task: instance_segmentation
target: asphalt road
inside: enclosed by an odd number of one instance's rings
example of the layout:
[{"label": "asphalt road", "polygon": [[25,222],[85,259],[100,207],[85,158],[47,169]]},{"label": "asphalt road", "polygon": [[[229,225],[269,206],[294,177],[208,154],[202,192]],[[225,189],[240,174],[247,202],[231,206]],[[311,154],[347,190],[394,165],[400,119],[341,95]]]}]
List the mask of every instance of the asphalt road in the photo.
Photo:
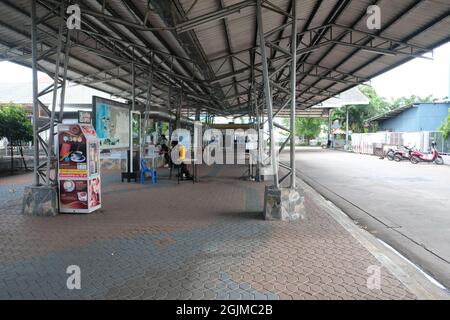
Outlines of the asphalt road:
[{"label": "asphalt road", "polygon": [[[422,164],[414,165],[406,161],[400,163],[382,160],[377,157],[315,148],[300,148],[296,153],[298,174],[324,196],[333,202],[358,223],[394,248],[434,277],[448,288],[450,288],[450,166],[439,166],[432,164]],[[282,159],[288,155],[284,154]]]}]

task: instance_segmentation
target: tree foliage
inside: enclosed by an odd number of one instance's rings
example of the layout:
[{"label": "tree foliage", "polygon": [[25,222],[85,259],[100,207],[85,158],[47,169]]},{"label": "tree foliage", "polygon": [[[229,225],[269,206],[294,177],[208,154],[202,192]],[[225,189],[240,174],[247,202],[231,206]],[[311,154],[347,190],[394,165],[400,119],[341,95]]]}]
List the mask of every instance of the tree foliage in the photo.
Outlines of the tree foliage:
[{"label": "tree foliage", "polygon": [[18,145],[22,142],[30,142],[33,138],[33,132],[31,122],[27,117],[25,111],[22,106],[11,103],[7,105],[0,108],[0,138],[4,138],[8,139],[9,143],[14,145]]},{"label": "tree foliage", "polygon": [[[325,123],[322,119],[312,118],[305,118],[297,117],[295,122],[296,130],[296,136],[300,137],[304,136],[305,139],[309,141],[310,140],[315,138],[320,134],[321,130],[321,125]],[[284,125],[288,127],[289,125],[289,119],[284,119]]]},{"label": "tree foliage", "polygon": [[449,110],[449,114],[446,119],[441,126],[440,125],[439,131],[442,132],[444,139],[448,139],[448,138],[450,135],[450,108]]},{"label": "tree foliage", "polygon": [[[409,97],[404,97],[388,100],[386,98],[379,96],[374,88],[368,85],[360,85],[359,90],[368,97],[370,102],[368,106],[347,106],[349,109],[349,129],[355,132],[366,132],[370,130],[369,128],[365,126],[365,120],[375,116],[377,116],[402,106],[414,104],[414,103],[429,102],[436,100],[432,97],[434,96],[420,97],[413,95]],[[338,120],[342,124],[346,122],[346,106],[333,111],[332,118],[334,120]]]}]

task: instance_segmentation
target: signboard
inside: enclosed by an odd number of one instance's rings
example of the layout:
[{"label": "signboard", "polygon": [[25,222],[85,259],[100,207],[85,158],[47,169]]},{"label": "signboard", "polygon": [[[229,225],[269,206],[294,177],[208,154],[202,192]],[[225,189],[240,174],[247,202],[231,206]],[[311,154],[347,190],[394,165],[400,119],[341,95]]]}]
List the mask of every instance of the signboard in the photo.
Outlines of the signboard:
[{"label": "signboard", "polygon": [[140,112],[133,111],[131,112],[132,118],[131,117],[132,123],[131,125],[132,129],[132,141],[133,147],[136,151],[140,148],[141,142],[140,144],[141,130],[141,117]]},{"label": "signboard", "polygon": [[135,167],[138,172],[140,169],[140,163],[139,158],[140,160],[141,146],[141,117],[140,112],[136,111],[131,111],[130,125],[131,129],[130,153],[130,172],[134,172]]},{"label": "signboard", "polygon": [[92,113],[89,111],[80,111],[79,109],[78,114],[78,123],[83,124],[91,124],[92,122]]},{"label": "signboard", "polygon": [[59,127],[58,143],[59,141],[59,176],[61,179],[70,178],[86,178],[88,173],[87,170],[87,154],[86,139],[79,125],[64,125]]},{"label": "signboard", "polygon": [[60,180],[60,204],[61,208],[68,210],[73,209],[88,209],[88,180]]},{"label": "signboard", "polygon": [[89,180],[88,189],[88,195],[89,207],[92,208],[97,207],[101,205],[101,201],[100,196],[101,198],[100,185],[100,176]]},{"label": "signboard", "polygon": [[128,105],[110,100],[97,97],[93,97],[93,107],[95,118],[95,129],[100,140],[100,149],[120,149],[129,148],[130,144],[130,113]]},{"label": "signboard", "polygon": [[58,129],[58,171],[60,212],[77,213],[85,213],[92,212],[101,207],[100,190],[100,150],[99,141],[96,135],[95,129],[89,124],[59,124]]}]

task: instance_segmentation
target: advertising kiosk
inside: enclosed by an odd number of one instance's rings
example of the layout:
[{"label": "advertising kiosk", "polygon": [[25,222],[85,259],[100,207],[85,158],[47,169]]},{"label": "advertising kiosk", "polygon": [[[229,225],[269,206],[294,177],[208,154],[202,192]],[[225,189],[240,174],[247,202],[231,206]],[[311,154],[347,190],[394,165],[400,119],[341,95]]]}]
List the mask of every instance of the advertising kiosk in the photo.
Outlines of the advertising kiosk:
[{"label": "advertising kiosk", "polygon": [[60,124],[58,127],[58,175],[60,212],[65,213],[89,213],[101,208],[100,169],[100,151],[99,140],[92,125],[86,124]]}]

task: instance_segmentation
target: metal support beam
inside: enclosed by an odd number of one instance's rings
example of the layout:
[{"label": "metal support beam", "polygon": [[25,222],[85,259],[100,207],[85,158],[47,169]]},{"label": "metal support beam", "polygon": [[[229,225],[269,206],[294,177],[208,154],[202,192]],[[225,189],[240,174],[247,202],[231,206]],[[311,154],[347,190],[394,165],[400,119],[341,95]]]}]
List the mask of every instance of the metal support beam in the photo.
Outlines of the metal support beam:
[{"label": "metal support beam", "polygon": [[151,57],[151,68],[149,74],[149,82],[147,90],[147,94],[145,106],[144,121],[144,135],[148,134],[147,133],[148,123],[151,106],[151,99],[153,87],[153,54]]},{"label": "metal support beam", "polygon": [[39,156],[38,127],[37,121],[39,112],[38,91],[38,76],[37,74],[38,70],[37,57],[38,53],[37,44],[37,31],[36,0],[32,0],[31,3],[31,31],[32,53],[32,73],[33,95],[33,134],[34,156],[34,163],[33,186],[39,186],[40,182],[38,171],[40,157]]},{"label": "metal support beam", "polygon": [[347,151],[349,147],[349,145],[348,147],[349,141],[349,106],[346,106],[346,138],[345,147]]},{"label": "metal support beam", "polygon": [[274,182],[274,186],[278,188],[279,187],[278,172],[278,166],[276,156],[274,134],[273,121],[273,117],[272,97],[271,92],[267,58],[265,40],[263,27],[262,14],[261,0],[257,0],[257,5],[256,10],[257,16],[258,30],[260,46],[262,60],[264,93],[266,106],[268,115],[268,119],[270,142],[270,151],[272,170]]},{"label": "metal support beam", "polygon": [[[53,76],[53,83],[40,91],[37,73],[40,69],[39,61],[46,58],[38,54],[38,44],[47,36],[45,32],[41,32],[43,20],[37,17],[37,0],[33,0],[31,4],[31,34],[32,62],[33,96],[33,131],[34,153],[34,171],[33,186],[45,185],[49,187],[56,184],[57,171],[57,167],[56,163],[57,157],[54,150],[55,140],[55,131],[56,125],[62,121],[63,117],[66,84],[70,50],[71,45],[70,40],[70,36],[66,30],[64,17],[65,15],[66,1],[62,1],[56,4],[52,11],[53,17],[57,19],[59,23],[58,29],[56,34],[55,59],[55,70],[45,70],[49,76]],[[47,94],[52,94],[52,103],[50,108],[40,101],[40,97]],[[60,114],[56,118],[56,109],[58,94],[58,90],[61,90],[60,95]],[[41,164],[40,160],[42,150],[47,158]],[[45,114],[40,114],[40,110],[43,110]],[[48,136],[48,140],[44,137],[42,135]]]},{"label": "metal support beam", "polygon": [[296,90],[297,86],[296,81],[297,58],[296,54],[297,42],[297,19],[296,0],[292,0],[292,17],[293,21],[292,25],[291,46],[291,61],[291,78],[290,82],[291,96],[291,103],[290,126],[291,137],[290,146],[290,158],[291,178],[291,182],[290,184],[292,189],[296,189],[296,176],[295,172],[296,168],[295,150],[296,138]]}]

